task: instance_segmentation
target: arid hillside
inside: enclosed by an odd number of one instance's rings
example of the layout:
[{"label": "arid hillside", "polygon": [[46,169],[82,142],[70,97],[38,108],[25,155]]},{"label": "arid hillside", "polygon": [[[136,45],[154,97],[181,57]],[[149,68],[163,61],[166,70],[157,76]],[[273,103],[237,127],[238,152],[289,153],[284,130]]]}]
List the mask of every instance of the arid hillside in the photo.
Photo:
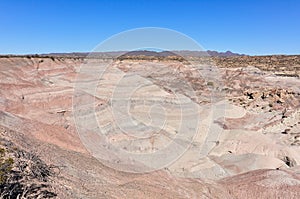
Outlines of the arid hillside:
[{"label": "arid hillside", "polygon": [[[300,56],[282,56],[180,57],[173,56],[165,57],[124,56],[117,58],[109,58],[53,56],[0,56],[0,151],[1,157],[0,186],[1,196],[5,198],[138,198],[273,198],[300,198]],[[145,158],[147,154],[155,154],[162,151],[160,158]],[[130,172],[137,165],[132,159],[141,161],[137,168],[138,173]],[[102,144],[104,140],[117,150],[111,150]]]}]

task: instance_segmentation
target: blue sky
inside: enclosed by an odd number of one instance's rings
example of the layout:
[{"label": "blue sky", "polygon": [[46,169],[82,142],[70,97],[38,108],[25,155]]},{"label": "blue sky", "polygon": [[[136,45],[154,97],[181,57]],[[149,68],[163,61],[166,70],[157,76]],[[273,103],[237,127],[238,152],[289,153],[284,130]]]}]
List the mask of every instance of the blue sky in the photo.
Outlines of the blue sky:
[{"label": "blue sky", "polygon": [[271,54],[300,54],[300,1],[294,0],[223,0],[200,0],[196,1],[188,0],[184,1],[154,0],[118,1],[114,0],[84,1],[26,0],[28,1],[4,0],[0,2],[0,54],[17,54],[63,52],[84,52],[92,50],[95,46],[112,35],[129,29],[145,27],[160,27],[173,29],[189,36],[197,41],[207,50],[230,51],[252,55]]}]

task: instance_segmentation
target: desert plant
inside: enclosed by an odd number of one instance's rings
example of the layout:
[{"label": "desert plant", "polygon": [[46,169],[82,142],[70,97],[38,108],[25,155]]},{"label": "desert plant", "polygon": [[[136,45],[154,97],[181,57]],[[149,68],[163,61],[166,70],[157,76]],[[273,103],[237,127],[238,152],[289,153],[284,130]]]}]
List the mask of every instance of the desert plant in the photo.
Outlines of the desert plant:
[{"label": "desert plant", "polygon": [[8,177],[12,169],[14,161],[13,160],[11,157],[6,157],[6,152],[4,148],[0,148],[0,186],[6,183]]}]

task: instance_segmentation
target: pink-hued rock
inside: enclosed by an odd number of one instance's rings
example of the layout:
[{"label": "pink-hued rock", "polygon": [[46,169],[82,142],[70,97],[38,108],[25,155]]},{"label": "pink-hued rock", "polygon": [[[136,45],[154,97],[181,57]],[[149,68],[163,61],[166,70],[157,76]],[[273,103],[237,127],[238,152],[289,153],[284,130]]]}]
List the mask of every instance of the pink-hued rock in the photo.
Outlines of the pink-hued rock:
[{"label": "pink-hued rock", "polygon": [[[268,57],[214,57],[208,60],[218,66],[218,77],[212,77],[208,69],[201,66],[193,67],[179,60],[145,60],[139,59],[117,60],[107,68],[104,75],[97,80],[97,74],[90,73],[80,74],[82,78],[90,78],[98,84],[93,93],[87,88],[83,91],[85,95],[80,104],[92,101],[97,121],[112,143],[133,153],[150,153],[166,146],[178,132],[180,111],[170,105],[178,103],[174,98],[179,95],[188,100],[199,109],[200,121],[198,125],[199,130],[187,151],[175,161],[161,170],[153,172],[138,174],[119,171],[109,167],[91,155],[92,151],[83,143],[77,128],[74,117],[74,92],[81,65],[86,62],[97,63],[107,61],[99,60],[86,60],[74,57],[8,57],[0,57],[0,119],[1,135],[22,149],[36,153],[41,159],[60,168],[59,175],[53,177],[53,186],[59,198],[271,198],[300,198],[300,175],[299,171],[300,157],[300,79],[291,73],[299,74],[299,57],[284,57],[280,56]],[[148,83],[145,87],[137,89],[131,96],[130,112],[137,121],[153,125],[151,118],[151,106],[146,103],[141,103],[140,99],[151,99],[164,105],[164,110],[172,119],[166,123],[160,135],[156,135],[134,142],[131,135],[121,134],[116,130],[116,117],[112,111],[111,99],[116,93],[115,88],[124,75],[128,75],[124,82],[128,84],[132,83],[130,77],[137,77],[139,83]],[[83,113],[83,123],[90,124],[89,118],[92,113]],[[183,135],[178,141],[186,141]],[[155,117],[159,118],[162,112],[158,112]],[[93,71],[92,67],[85,69]],[[290,63],[292,68],[286,67]],[[114,156],[108,152],[107,156]]]}]

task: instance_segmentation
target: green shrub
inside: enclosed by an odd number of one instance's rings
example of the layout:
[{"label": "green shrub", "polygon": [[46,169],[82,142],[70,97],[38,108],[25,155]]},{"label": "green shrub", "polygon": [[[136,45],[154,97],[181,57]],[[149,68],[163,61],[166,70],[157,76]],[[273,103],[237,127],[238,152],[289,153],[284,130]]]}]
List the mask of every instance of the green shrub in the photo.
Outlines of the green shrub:
[{"label": "green shrub", "polygon": [[0,149],[0,185],[4,184],[6,182],[7,178],[11,171],[14,163],[14,160],[12,158],[8,157],[7,159],[6,154],[6,153],[5,149],[1,148]]},{"label": "green shrub", "polygon": [[214,83],[212,82],[207,82],[207,86],[214,86]]}]

